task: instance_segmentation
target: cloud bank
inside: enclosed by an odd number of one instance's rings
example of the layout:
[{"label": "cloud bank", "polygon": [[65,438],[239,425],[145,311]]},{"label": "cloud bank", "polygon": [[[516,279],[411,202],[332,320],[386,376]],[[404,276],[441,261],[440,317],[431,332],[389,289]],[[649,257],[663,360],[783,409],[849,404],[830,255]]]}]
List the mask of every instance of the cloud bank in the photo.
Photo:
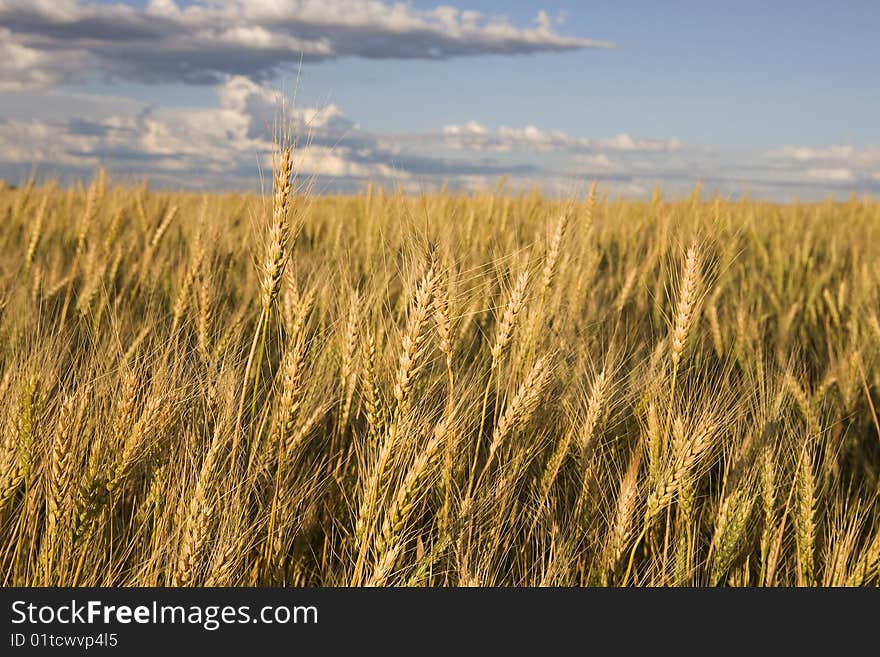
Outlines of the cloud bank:
[{"label": "cloud bank", "polygon": [[[843,196],[853,192],[880,192],[880,147],[784,147],[753,158],[737,157],[688,144],[674,138],[649,138],[622,133],[608,137],[583,137],[530,125],[492,127],[471,121],[421,133],[380,134],[363,128],[337,104],[320,107],[299,107],[288,110],[292,131],[299,136],[296,165],[302,176],[315,178],[317,191],[348,192],[362,189],[369,181],[413,193],[445,186],[467,192],[494,187],[503,176],[514,189],[538,186],[554,194],[574,194],[592,180],[600,181],[607,192],[646,197],[658,183],[669,194],[687,193],[696,183],[728,195],[748,194],[773,198]],[[62,118],[36,113],[32,117],[0,118],[0,177],[15,182],[25,177],[36,163],[42,175],[67,180],[88,178],[98,166],[106,166],[118,178],[133,180],[145,177],[160,185],[201,189],[258,189],[262,172],[271,167],[272,133],[281,96],[269,86],[242,76],[233,76],[214,86],[216,105],[209,107],[154,106],[129,102],[108,103],[106,113],[87,112]],[[65,91],[44,93],[46,106],[73,105]]]},{"label": "cloud bank", "polygon": [[404,4],[372,0],[231,0],[224,2],[203,0],[182,8],[172,0],[151,0],[143,10],[120,4],[107,6],[71,0],[0,0],[0,81],[7,87],[25,87],[87,81],[93,77],[148,83],[216,84],[229,76],[244,76],[257,81],[270,80],[286,67],[295,67],[300,61],[311,62],[348,57],[375,59],[420,59],[433,60],[482,55],[511,55],[613,47],[607,42],[564,36],[556,31],[548,14],[540,12],[531,26],[515,26],[505,19],[486,17],[477,12],[441,6],[431,10],[419,10]]},{"label": "cloud bank", "polygon": [[858,148],[851,145],[833,145],[822,148],[803,146],[786,146],[767,153],[766,157],[774,171],[829,185],[847,186],[854,191],[864,189],[877,192],[880,186],[880,146],[870,146]]},{"label": "cloud bank", "polygon": [[[588,179],[597,177],[629,184],[637,178],[651,178],[675,165],[674,157],[685,157],[689,150],[677,140],[645,139],[622,134],[605,139],[588,139],[532,126],[487,128],[474,122],[423,133],[380,134],[364,129],[338,106],[300,107],[288,110],[291,131],[298,136],[297,169],[305,176],[315,176],[323,189],[349,191],[375,181],[414,192],[443,185],[469,190],[492,186],[503,176],[519,187],[537,185],[563,192]],[[106,116],[74,117],[56,121],[45,118],[0,119],[0,176],[16,179],[37,162],[44,174],[66,178],[87,176],[102,164],[118,175],[149,178],[159,183],[200,188],[233,187],[252,189],[259,180],[259,169],[270,167],[273,130],[281,97],[270,87],[236,75],[215,86],[218,107],[129,106],[127,111],[119,106]],[[65,103],[63,92],[57,92],[54,102]]]},{"label": "cloud bank", "polygon": [[460,125],[448,125],[443,128],[443,140],[447,146],[460,150],[487,151],[506,153],[517,151],[548,153],[552,152],[591,153],[604,150],[623,152],[673,152],[681,149],[683,145],[678,139],[657,140],[636,138],[626,133],[621,133],[610,138],[599,140],[574,137],[560,131],[546,131],[532,125],[517,128],[505,126],[492,130],[476,122],[470,122]]}]

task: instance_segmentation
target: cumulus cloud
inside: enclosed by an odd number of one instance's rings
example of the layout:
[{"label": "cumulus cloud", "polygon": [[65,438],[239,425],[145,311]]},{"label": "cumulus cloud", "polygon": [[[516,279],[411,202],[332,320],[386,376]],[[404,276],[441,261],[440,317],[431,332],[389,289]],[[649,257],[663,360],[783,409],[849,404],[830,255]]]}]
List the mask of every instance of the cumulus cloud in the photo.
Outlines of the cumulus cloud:
[{"label": "cumulus cloud", "polygon": [[853,189],[861,191],[877,191],[878,173],[880,169],[880,147],[870,145],[859,148],[849,145],[832,145],[824,147],[787,146],[768,152],[765,157],[771,164],[771,174],[783,175],[790,180],[801,181],[833,187]]},{"label": "cumulus cloud", "polygon": [[850,145],[833,145],[823,148],[817,148],[802,146],[797,147],[788,146],[769,152],[766,157],[778,161],[789,161],[810,163],[821,162],[847,162],[855,164],[875,164],[880,163],[880,147],[870,147],[858,149]]},{"label": "cumulus cloud", "polygon": [[683,144],[676,138],[664,140],[635,138],[627,133],[621,133],[601,142],[601,146],[611,150],[622,151],[645,152],[669,152],[679,150],[683,148]]},{"label": "cumulus cloud", "polygon": [[461,125],[447,125],[442,129],[443,142],[447,147],[459,150],[484,151],[491,151],[505,153],[517,150],[527,150],[541,152],[549,152],[567,150],[575,146],[578,141],[561,132],[548,132],[531,125],[517,128],[502,126],[496,130],[492,130],[476,122],[472,121]]},{"label": "cumulus cloud", "polygon": [[[372,181],[412,191],[429,190],[441,185],[468,191],[494,186],[501,176],[518,188],[538,185],[549,191],[566,192],[594,177],[626,191],[644,187],[640,180],[654,181],[673,164],[669,158],[681,145],[673,140],[646,140],[633,138],[587,139],[531,126],[490,129],[474,122],[418,134],[378,134],[362,128],[337,105],[320,106],[287,108],[290,130],[299,137],[295,163],[302,176],[315,176],[321,190],[352,191]],[[105,115],[0,119],[0,175],[15,180],[37,163],[43,174],[67,179],[88,177],[99,164],[124,177],[147,177],[160,184],[198,188],[256,188],[261,172],[271,166],[272,133],[281,99],[273,89],[243,76],[232,76],[215,86],[217,102],[215,107],[113,105]],[[56,91],[53,103],[65,103],[64,94]]]},{"label": "cumulus cloud", "polygon": [[[472,121],[421,133],[378,134],[362,127],[338,105],[287,108],[290,128],[299,138],[295,164],[302,176],[315,177],[318,191],[356,191],[369,181],[414,192],[435,189],[441,185],[465,191],[493,188],[503,176],[512,188],[540,187],[549,193],[570,194],[595,179],[610,193],[644,197],[658,183],[669,194],[686,193],[697,182],[725,194],[749,193],[777,198],[814,198],[836,193],[880,191],[880,166],[872,148],[779,149],[762,160],[733,158],[671,139],[643,138],[624,133],[608,137],[583,137],[530,125],[491,127]],[[21,111],[0,120],[0,177],[19,181],[36,163],[42,175],[66,180],[87,178],[101,164],[121,178],[142,178],[173,187],[257,189],[262,175],[271,165],[272,131],[278,117],[280,95],[270,87],[245,76],[230,76],[214,87],[217,102],[211,106],[151,106],[130,100],[107,102],[104,111],[96,96],[89,105],[75,104],[73,96],[57,90],[46,96],[45,107],[35,106],[32,114]],[[81,107],[68,115],[48,107]]]},{"label": "cumulus cloud", "polygon": [[811,168],[806,171],[806,175],[809,179],[833,183],[848,183],[856,181],[856,176],[849,169],[841,167],[835,168]]},{"label": "cumulus cloud", "polygon": [[[592,180],[600,181],[604,190],[616,195],[645,196],[659,183],[668,194],[687,193],[695,183],[724,194],[746,193],[775,198],[821,198],[833,193],[880,192],[880,169],[870,148],[780,149],[763,160],[735,158],[670,139],[645,139],[625,133],[609,137],[581,137],[532,125],[491,128],[473,121],[421,133],[378,134],[360,126],[343,108],[333,104],[322,107],[297,107],[286,110],[293,132],[300,137],[295,162],[301,175],[315,178],[318,191],[346,192],[361,189],[370,181],[411,192],[427,191],[443,185],[468,192],[494,187],[502,176],[512,188],[540,187],[549,193],[572,194]],[[148,178],[158,184],[176,187],[258,189],[263,172],[271,166],[272,134],[280,98],[272,88],[243,76],[232,76],[215,86],[215,106],[149,106],[130,101],[108,103],[105,112],[82,110],[69,117],[55,111],[20,113],[14,118],[0,118],[0,177],[19,181],[36,163],[41,174],[66,180],[87,178],[101,164],[121,178]],[[55,106],[71,102],[62,91],[56,91],[46,103]]]},{"label": "cumulus cloud", "polygon": [[[216,86],[218,107],[142,107],[133,112],[116,111],[108,116],[59,120],[37,119],[0,119],[0,176],[14,178],[36,163],[45,174],[66,177],[84,177],[101,164],[118,175],[147,176],[157,182],[180,186],[253,188],[259,179],[259,168],[271,167],[272,137],[280,101],[275,90],[238,75]],[[427,188],[445,182],[463,181],[479,176],[495,178],[510,174],[525,176],[539,173],[536,166],[504,163],[482,157],[463,159],[446,158],[419,147],[406,136],[380,135],[363,130],[336,105],[287,108],[284,128],[297,136],[296,169],[304,176],[321,178],[324,187],[346,191],[372,180],[397,185],[415,181]]]},{"label": "cumulus cloud", "polygon": [[460,150],[491,151],[506,153],[515,151],[542,152],[590,153],[607,151],[640,152],[671,152],[681,150],[684,145],[676,138],[666,140],[637,138],[623,132],[610,138],[596,140],[572,136],[561,131],[545,131],[533,125],[521,127],[500,126],[495,131],[473,121],[464,124],[446,125],[442,131],[443,141],[447,147]]},{"label": "cumulus cloud", "polygon": [[345,57],[377,59],[434,59],[495,54],[506,55],[612,47],[603,41],[560,35],[546,12],[540,12],[531,26],[517,26],[506,20],[442,5],[428,11],[382,0],[200,0],[182,7],[172,0],[152,0],[142,9],[120,4],[103,5],[75,0],[0,0],[0,79],[6,87],[44,85],[86,80],[96,76],[107,79],[143,82],[183,82],[191,84],[216,84],[228,76],[242,75],[258,81],[270,79],[286,66]]},{"label": "cumulus cloud", "polygon": [[[84,175],[99,165],[108,165],[115,173],[143,175],[159,180],[186,185],[241,185],[242,181],[258,180],[258,166],[269,167],[272,148],[272,132],[277,104],[274,92],[245,78],[233,77],[217,87],[219,107],[142,107],[138,112],[113,114],[100,118],[73,118],[63,121],[31,120],[0,120],[0,169],[10,170],[35,163],[52,173]],[[335,105],[322,108],[296,108],[288,111],[289,128],[303,139],[302,147],[297,150],[299,168],[304,174],[349,177],[382,177],[390,174],[387,166],[348,161],[352,147],[338,144],[346,132],[358,129]]]}]

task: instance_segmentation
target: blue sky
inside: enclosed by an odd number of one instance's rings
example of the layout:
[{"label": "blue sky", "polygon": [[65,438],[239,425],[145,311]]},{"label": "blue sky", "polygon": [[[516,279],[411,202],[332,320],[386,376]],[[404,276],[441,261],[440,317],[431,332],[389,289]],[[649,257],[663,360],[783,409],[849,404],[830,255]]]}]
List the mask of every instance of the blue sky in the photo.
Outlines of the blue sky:
[{"label": "blue sky", "polygon": [[[534,123],[576,134],[628,132],[659,135],[671,134],[714,145],[765,147],[777,140],[814,145],[880,138],[880,124],[874,119],[880,112],[880,47],[876,43],[880,6],[876,2],[842,3],[837,10],[828,2],[613,2],[468,2],[465,6],[490,14],[503,12],[519,24],[527,24],[540,9],[568,17],[560,32],[611,41],[619,46],[614,51],[581,51],[513,58],[494,56],[438,63],[345,61],[326,63],[307,72],[306,93],[330,94],[344,106],[361,103],[377,128],[426,129],[439,122],[475,119],[483,122]],[[389,95],[402,111],[392,116],[383,111]],[[458,94],[476,101],[462,104]],[[433,4],[419,1],[415,6],[429,7]]]},{"label": "blue sky", "polygon": [[263,0],[247,2],[113,2],[0,0],[0,71],[0,177],[21,178],[36,163],[45,175],[84,177],[100,163],[121,176],[147,176],[159,184],[197,188],[253,187],[269,146],[265,135],[277,90],[297,91],[295,120],[313,142],[302,154],[302,173],[318,176],[321,190],[356,190],[372,180],[415,192],[444,184],[468,190],[490,187],[503,175],[515,186],[541,185],[551,193],[567,193],[596,178],[611,192],[643,197],[658,183],[672,193],[685,193],[696,182],[730,196],[742,194],[778,199],[876,194],[880,186],[880,46],[875,44],[880,8],[875,2],[496,2],[469,0],[454,3],[410,2],[402,8],[380,0]]}]

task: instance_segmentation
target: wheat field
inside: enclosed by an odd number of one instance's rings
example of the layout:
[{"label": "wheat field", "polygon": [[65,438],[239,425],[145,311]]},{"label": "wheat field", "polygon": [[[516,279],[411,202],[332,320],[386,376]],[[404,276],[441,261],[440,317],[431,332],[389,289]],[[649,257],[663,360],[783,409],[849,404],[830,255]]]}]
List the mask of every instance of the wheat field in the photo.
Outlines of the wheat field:
[{"label": "wheat field", "polygon": [[84,187],[29,184],[0,190],[0,422],[0,575],[3,585],[203,586],[693,586],[876,586],[880,580],[880,204],[866,200],[785,205],[702,196],[637,202],[610,199],[596,185],[571,201],[544,198],[538,192],[404,195],[370,189],[358,197],[319,196],[295,176],[290,149],[279,149],[267,195],[173,193],[109,184],[102,170]]}]

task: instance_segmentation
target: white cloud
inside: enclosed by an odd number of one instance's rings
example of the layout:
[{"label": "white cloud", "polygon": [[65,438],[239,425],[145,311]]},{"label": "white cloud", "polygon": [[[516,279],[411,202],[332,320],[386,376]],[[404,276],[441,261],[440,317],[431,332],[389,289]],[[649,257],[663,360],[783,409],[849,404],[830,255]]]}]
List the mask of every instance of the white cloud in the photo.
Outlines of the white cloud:
[{"label": "white cloud", "polygon": [[[641,185],[636,178],[650,178],[668,168],[667,155],[655,146],[667,142],[615,137],[609,140],[582,138],[533,126],[490,128],[474,121],[419,134],[377,134],[363,129],[337,105],[324,106],[287,108],[291,131],[299,137],[295,166],[302,175],[320,177],[319,189],[350,190],[371,180],[412,191],[430,189],[444,183],[453,188],[472,190],[491,188],[503,176],[515,187],[541,186],[548,190],[571,190],[585,179],[602,178],[611,186],[633,190]],[[0,119],[0,176],[28,170],[36,162],[44,174],[71,177],[86,177],[100,164],[119,176],[148,177],[158,183],[177,186],[254,188],[271,161],[273,127],[278,116],[280,97],[272,88],[242,76],[232,76],[216,86],[217,107],[157,107],[113,103],[106,114],[80,118],[61,118],[55,113],[36,118]],[[55,92],[54,103],[65,103],[62,92]]]},{"label": "white cloud", "polygon": [[448,125],[443,127],[443,133],[452,137],[460,135],[483,135],[488,134],[488,129],[484,126],[474,121],[471,121],[462,125]]},{"label": "white cloud", "polygon": [[[39,120],[0,120],[0,168],[7,169],[36,163],[50,172],[59,170],[84,175],[99,165],[107,165],[114,173],[143,175],[182,185],[240,185],[242,180],[257,181],[257,164],[269,164],[272,147],[272,129],[277,107],[275,91],[236,76],[216,87],[220,107],[144,107],[135,113],[110,115],[99,119]],[[345,144],[345,134],[359,130],[334,104],[323,108],[294,108],[287,112],[293,133],[301,137],[300,147],[296,150],[298,170],[304,175],[368,179],[402,175],[385,162],[380,146],[364,134]]]},{"label": "white cloud", "polygon": [[330,148],[322,146],[307,146],[296,152],[295,163],[296,170],[303,174],[315,176],[327,176],[333,178],[356,178],[364,180],[375,179],[379,180],[388,179],[408,179],[409,175],[404,171],[396,170],[386,163],[361,163],[348,158],[352,153],[346,148]]},{"label": "white cloud", "polygon": [[824,182],[839,183],[855,182],[856,176],[847,168],[838,167],[836,168],[814,168],[806,170],[806,176],[811,179]]},{"label": "white cloud", "polygon": [[57,66],[50,53],[26,46],[18,42],[10,30],[0,27],[0,90],[13,90],[30,87],[48,86],[57,78],[53,70]]},{"label": "white cloud", "polygon": [[194,84],[216,84],[227,76],[242,75],[258,81],[270,79],[285,66],[295,66],[301,61],[317,61],[348,57],[376,59],[440,59],[491,54],[507,55],[611,47],[609,43],[558,34],[548,14],[541,12],[532,26],[517,26],[506,20],[445,6],[423,11],[406,4],[372,0],[199,0],[184,7],[171,0],[150,1],[144,10],[122,4],[104,5],[76,0],[0,0],[0,72],[6,87],[63,84],[97,77],[142,82],[184,82]]},{"label": "white cloud", "polygon": [[859,147],[847,144],[822,147],[796,146],[785,146],[766,153],[766,157],[772,164],[771,175],[784,175],[788,180],[818,183],[833,187],[857,188],[871,190],[876,190],[877,179],[875,173],[880,167],[880,147],[871,145]]},{"label": "white cloud", "polygon": [[680,150],[683,146],[681,142],[676,138],[661,140],[636,138],[626,133],[621,133],[601,142],[601,146],[612,150],[645,152],[656,151],[675,151]]},{"label": "white cloud", "polygon": [[847,145],[842,146],[832,146],[825,148],[815,148],[803,146],[798,147],[788,146],[778,149],[767,154],[769,158],[777,160],[789,160],[801,162],[850,160],[858,154],[854,147]]},{"label": "white cloud", "polygon": [[880,165],[880,146],[869,145],[859,148],[849,145],[833,145],[822,148],[818,148],[803,146],[786,146],[767,153],[767,158],[776,162],[782,162],[812,164],[820,163],[833,164],[842,164],[856,168],[863,168],[875,165]]},{"label": "white cloud", "polygon": [[549,153],[553,152],[590,153],[606,151],[619,151],[635,153],[662,152],[671,152],[681,150],[684,144],[674,138],[665,140],[637,138],[626,133],[622,133],[607,139],[595,140],[573,136],[561,131],[546,131],[534,125],[519,127],[501,126],[495,130],[491,130],[476,122],[472,121],[467,123],[444,126],[442,133],[444,142],[447,147],[459,150],[486,151],[505,153],[520,151]]},{"label": "white cloud", "polygon": [[[471,121],[417,134],[377,134],[361,127],[340,106],[331,104],[324,107],[298,107],[287,110],[294,134],[300,136],[295,162],[302,176],[317,176],[319,191],[354,191],[370,181],[411,192],[427,191],[446,183],[450,188],[471,191],[493,188],[503,176],[515,190],[537,185],[552,194],[570,194],[597,179],[609,193],[644,197],[658,183],[669,194],[687,193],[698,180],[708,189],[731,195],[743,191],[774,197],[822,197],[831,194],[880,190],[880,166],[871,163],[871,148],[781,149],[763,165],[744,159],[739,161],[671,139],[648,139],[623,133],[609,137],[582,137],[533,125],[492,127]],[[157,183],[178,187],[255,189],[260,183],[260,170],[271,166],[272,130],[278,111],[279,93],[244,76],[232,76],[215,86],[217,101],[214,107],[146,106],[130,100],[109,99],[102,114],[98,96],[84,103],[81,94],[67,98],[62,91],[53,92],[45,110],[35,104],[33,115],[18,111],[13,118],[0,118],[0,176],[18,181],[37,162],[41,174],[66,179],[86,178],[101,164],[120,177],[147,177]],[[76,118],[55,111],[56,106],[70,103]]]},{"label": "white cloud", "polygon": [[574,161],[583,172],[597,171],[606,172],[620,169],[620,165],[612,160],[606,153],[599,153],[595,154],[587,154],[575,156]]}]

